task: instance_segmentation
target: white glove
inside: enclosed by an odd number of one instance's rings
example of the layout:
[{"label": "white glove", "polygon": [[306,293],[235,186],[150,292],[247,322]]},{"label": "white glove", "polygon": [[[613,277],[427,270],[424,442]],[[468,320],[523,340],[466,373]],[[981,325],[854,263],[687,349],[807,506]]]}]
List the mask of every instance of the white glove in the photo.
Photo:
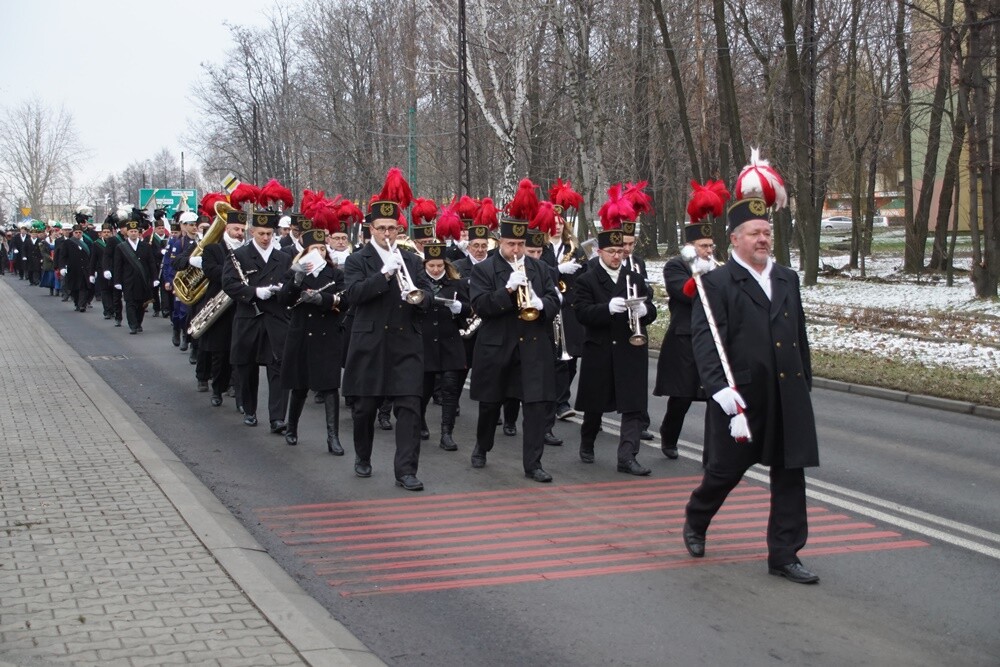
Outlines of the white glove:
[{"label": "white glove", "polygon": [[196,268],[201,269],[203,265],[203,256],[193,256],[189,258],[190,265]]},{"label": "white glove", "polygon": [[13,254],[17,255],[18,253],[19,255],[19,250],[17,249],[16,248],[13,252]]},{"label": "white glove", "polygon": [[401,266],[401,260],[394,254],[385,260],[384,264],[381,270],[383,275],[390,276],[396,273]]},{"label": "white glove", "polygon": [[626,301],[623,297],[613,297],[609,302],[609,312],[612,314],[618,314],[626,312],[628,308]]},{"label": "white glove", "polygon": [[298,273],[304,274],[307,272],[307,268],[300,262],[293,262],[290,267],[293,272]]},{"label": "white glove", "polygon": [[507,289],[514,290],[523,285],[526,285],[528,281],[525,273],[520,271],[514,271],[508,279],[506,286]]},{"label": "white glove", "polygon": [[257,287],[255,291],[256,295],[258,299],[263,301],[269,299],[273,293],[270,287]]},{"label": "white glove", "polygon": [[406,291],[401,291],[400,293],[401,297],[401,300],[406,303],[408,303],[407,296],[408,298],[408,292]]},{"label": "white glove", "polygon": [[529,305],[539,311],[542,311],[544,308],[544,304],[541,298],[537,295],[533,295]]},{"label": "white glove", "polygon": [[109,280],[112,278],[112,274],[110,270],[104,270],[102,276],[103,274],[104,279]]},{"label": "white glove", "polygon": [[120,284],[115,284],[114,287],[117,290],[121,291],[122,289],[122,285]]},{"label": "white glove", "polygon": [[646,304],[643,302],[638,304],[631,309],[636,316],[640,318],[646,315],[648,311]]},{"label": "white glove", "polygon": [[742,396],[733,387],[725,387],[711,396],[722,408],[727,415],[732,416],[738,413],[738,408],[746,408],[746,404]]},{"label": "white glove", "polygon": [[59,270],[60,276],[65,277],[67,274],[67,269],[65,268],[63,268]]},{"label": "white glove", "polygon": [[560,274],[568,275],[572,275],[582,268],[581,265],[575,262],[569,261],[570,262],[565,262],[558,265],[558,270]]},{"label": "white glove", "polygon": [[450,311],[453,315],[457,315],[461,312],[462,306],[461,302],[455,300],[449,303],[448,307]]},{"label": "white glove", "polygon": [[466,251],[468,246],[469,242],[468,240],[460,240],[456,242],[456,244],[459,248],[461,250],[464,252]]},{"label": "white glove", "polygon": [[153,287],[159,287],[160,283],[160,281],[158,280],[154,280],[152,284]]},{"label": "white glove", "polygon": [[89,276],[89,281],[92,285],[93,284],[96,282],[96,274]]}]

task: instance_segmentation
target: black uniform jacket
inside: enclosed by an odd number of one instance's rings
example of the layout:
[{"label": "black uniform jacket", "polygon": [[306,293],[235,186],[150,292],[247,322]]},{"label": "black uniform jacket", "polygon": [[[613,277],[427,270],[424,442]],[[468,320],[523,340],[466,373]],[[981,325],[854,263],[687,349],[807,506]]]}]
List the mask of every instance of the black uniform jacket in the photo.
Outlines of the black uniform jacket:
[{"label": "black uniform jacket", "polygon": [[[771,275],[772,297],[770,301],[760,286],[744,267],[731,260],[726,264],[705,275],[702,280],[738,390],[747,404],[745,411],[752,435],[752,443],[736,443],[729,433],[729,418],[713,399],[707,402],[706,431],[703,459],[707,469],[722,472],[740,471],[754,463],[790,468],[818,466],[818,447],[814,416],[809,394],[811,387],[811,365],[797,273],[775,263]],[[695,301],[692,313],[692,335],[694,356],[706,393],[709,397],[728,385],[700,299]]]},{"label": "black uniform jacket", "polygon": [[[236,301],[232,332],[232,341],[230,359],[232,364],[251,364],[266,365],[274,359],[280,360],[283,352],[289,319],[287,308],[279,304],[274,296],[263,300],[257,298],[256,288],[281,284],[291,264],[291,257],[277,249],[272,250],[266,264],[255,243],[251,242],[233,252],[248,283],[242,282],[233,260],[223,263],[222,289]],[[257,308],[261,315],[256,317]]]},{"label": "black uniform jacket", "polygon": [[432,301],[430,287],[420,261],[413,253],[402,251],[403,260],[416,287],[425,293],[420,305],[403,302],[397,277],[388,278],[380,272],[384,264],[373,243],[369,243],[349,256],[345,264],[346,296],[354,314],[344,375],[343,392],[345,396],[421,396],[423,391],[424,353],[422,326],[424,316]]},{"label": "black uniform jacket", "polygon": [[509,294],[505,286],[514,269],[498,252],[472,268],[470,295],[473,310],[483,319],[476,338],[471,375],[470,396],[475,401],[500,402],[509,397],[528,402],[555,401],[555,371],[551,332],[552,321],[559,309],[559,298],[547,265],[528,257],[524,258],[525,271],[534,292],[543,302],[543,313],[534,321],[521,321],[516,303],[516,291]]},{"label": "black uniform jacket", "polygon": [[70,291],[85,290],[89,285],[91,255],[92,251],[84,241],[77,242],[70,238],[61,245],[60,261],[55,268],[59,269],[66,268],[68,273],[62,279],[63,288]]},{"label": "black uniform jacket", "polygon": [[465,327],[471,312],[467,282],[462,278],[449,278],[446,273],[437,283],[429,278],[432,293],[441,298],[456,299],[462,303],[462,310],[457,314],[452,314],[451,310],[444,304],[432,302],[423,324],[425,373],[455,370],[464,370],[466,366],[466,350],[460,334],[460,328]]},{"label": "black uniform jacket", "polygon": [[[315,276],[307,274],[300,285],[295,284],[292,272],[288,275],[277,297],[278,303],[287,307],[291,317],[282,360],[281,379],[283,389],[293,389],[334,390],[340,388],[340,380],[343,337],[343,315],[347,307],[346,298],[335,307],[336,296],[344,290],[345,280],[343,271],[328,264]],[[297,303],[300,296],[305,289],[320,290],[321,304]]]},{"label": "black uniform jacket", "polygon": [[705,396],[695,364],[691,338],[691,316],[693,300],[683,292],[684,286],[692,276],[690,265],[679,256],[671,259],[664,266],[664,280],[669,300],[670,321],[663,340],[657,366],[657,374],[653,394],[657,396],[681,397],[704,400]]},{"label": "black uniform jacket", "polygon": [[124,301],[139,302],[145,302],[152,298],[152,283],[156,278],[155,262],[152,249],[147,242],[140,240],[135,251],[126,239],[116,246],[112,269],[114,284],[122,286],[122,297]]},{"label": "black uniform jacket", "polygon": [[[616,411],[620,412],[645,411],[648,403],[648,343],[640,346],[630,344],[629,338],[632,334],[629,324],[628,312],[611,315],[608,305],[612,297],[626,297],[626,271],[622,267],[616,284],[595,257],[588,270],[576,283],[572,308],[585,329],[584,348],[580,363],[580,376],[575,407],[579,411],[605,412]],[[639,296],[645,297],[647,312],[640,320],[643,330],[656,319],[657,312],[650,292],[642,279],[634,275],[632,279]]]},{"label": "black uniform jacket", "polygon": [[[226,265],[232,263],[224,240],[205,246],[202,253],[202,270],[208,281],[205,295],[199,304],[201,308],[222,291],[223,279],[223,272]],[[199,350],[216,353],[221,352],[229,353],[231,346],[233,323],[236,310],[235,304],[231,304],[199,338]]]}]

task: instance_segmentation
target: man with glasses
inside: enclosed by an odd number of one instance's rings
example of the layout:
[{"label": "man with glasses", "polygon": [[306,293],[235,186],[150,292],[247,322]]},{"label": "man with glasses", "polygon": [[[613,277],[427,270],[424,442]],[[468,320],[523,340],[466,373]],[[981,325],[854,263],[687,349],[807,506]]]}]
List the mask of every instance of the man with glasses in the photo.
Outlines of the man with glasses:
[{"label": "man with glasses", "polygon": [[715,268],[713,226],[710,222],[695,222],[686,226],[684,231],[687,244],[693,248],[696,257],[686,260],[683,253],[668,261],[663,268],[664,282],[669,298],[670,322],[662,343],[653,395],[668,397],[666,411],[660,426],[661,449],[666,458],[678,459],[677,445],[686,415],[693,401],[707,401],[695,364],[691,338],[691,317],[694,294],[689,287],[685,292],[685,285],[691,285],[693,268],[696,264],[702,274]]},{"label": "man with glasses", "polygon": [[[401,252],[395,247],[401,203],[384,199],[372,203],[370,217],[371,242],[349,256],[344,266],[346,290],[345,300],[350,303],[354,314],[344,373],[343,393],[353,398],[352,411],[356,458],[354,470],[357,476],[364,478],[372,476],[371,456],[373,445],[376,412],[383,396],[392,400],[396,417],[394,471],[396,485],[411,491],[423,490],[423,483],[417,478],[420,444],[420,414],[424,372],[424,346],[421,323],[432,301],[430,286],[420,261],[411,252]],[[404,284],[407,273],[413,282],[412,286]]]}]

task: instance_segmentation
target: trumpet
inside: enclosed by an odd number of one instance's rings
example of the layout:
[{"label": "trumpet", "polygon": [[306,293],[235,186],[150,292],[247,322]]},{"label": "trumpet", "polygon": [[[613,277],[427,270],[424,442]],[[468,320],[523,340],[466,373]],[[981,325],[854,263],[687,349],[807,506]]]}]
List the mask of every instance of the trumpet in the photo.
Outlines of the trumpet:
[{"label": "trumpet", "polygon": [[643,298],[638,295],[638,285],[633,282],[629,271],[626,275],[626,300],[629,304],[628,317],[631,334],[629,338],[629,344],[636,346],[641,346],[647,344],[647,336],[642,333],[640,317],[633,306],[643,302]]},{"label": "trumpet", "polygon": [[407,303],[413,305],[417,305],[423,302],[425,296],[423,291],[417,288],[413,282],[400,250],[393,244],[389,250],[399,259],[400,268],[395,272],[400,291],[405,294]]},{"label": "trumpet", "polygon": [[[534,299],[534,293],[529,279],[525,284],[518,286],[516,293],[516,300],[519,311],[519,318],[524,321],[533,321],[539,318],[541,312],[530,304]],[[526,272],[523,258],[520,258],[514,270],[526,274]]]}]

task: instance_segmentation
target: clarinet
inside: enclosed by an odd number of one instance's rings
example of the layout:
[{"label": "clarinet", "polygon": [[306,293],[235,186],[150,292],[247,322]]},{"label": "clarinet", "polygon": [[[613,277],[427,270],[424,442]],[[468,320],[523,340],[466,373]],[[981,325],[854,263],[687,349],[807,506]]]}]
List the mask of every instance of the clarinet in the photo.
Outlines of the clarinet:
[{"label": "clarinet", "polygon": [[[242,269],[241,265],[231,248],[226,244],[226,249],[237,273],[241,281],[245,286],[249,287],[248,280]],[[254,309],[254,317],[257,317],[263,314],[254,300],[250,302]]]}]

